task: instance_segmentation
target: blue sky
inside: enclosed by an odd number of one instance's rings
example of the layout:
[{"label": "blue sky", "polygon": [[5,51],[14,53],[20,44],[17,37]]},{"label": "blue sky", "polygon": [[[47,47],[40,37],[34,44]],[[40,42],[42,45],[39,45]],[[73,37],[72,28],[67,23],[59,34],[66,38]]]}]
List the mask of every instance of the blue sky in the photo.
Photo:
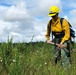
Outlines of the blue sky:
[{"label": "blue sky", "polygon": [[76,0],[0,0],[0,42],[1,42],[5,41],[6,43],[9,35],[10,38],[13,37],[13,42],[30,42],[32,38],[32,36],[34,36],[32,41],[46,41],[45,36],[46,28],[48,21],[52,18],[48,16],[50,6],[54,5],[58,6],[61,11],[59,15],[60,17],[64,17],[65,18],[71,23],[75,31],[76,29],[76,20],[75,22],[76,18]]}]

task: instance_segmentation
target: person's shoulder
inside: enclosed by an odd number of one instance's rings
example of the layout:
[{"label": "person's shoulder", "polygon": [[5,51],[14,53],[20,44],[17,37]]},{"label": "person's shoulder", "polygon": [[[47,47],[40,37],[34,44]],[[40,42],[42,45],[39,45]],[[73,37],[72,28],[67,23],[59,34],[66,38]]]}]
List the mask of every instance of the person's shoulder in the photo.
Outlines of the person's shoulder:
[{"label": "person's shoulder", "polygon": [[51,19],[47,22],[50,23],[52,22],[52,19]]},{"label": "person's shoulder", "polygon": [[59,18],[63,20],[63,22],[67,22],[69,21],[65,18]]}]

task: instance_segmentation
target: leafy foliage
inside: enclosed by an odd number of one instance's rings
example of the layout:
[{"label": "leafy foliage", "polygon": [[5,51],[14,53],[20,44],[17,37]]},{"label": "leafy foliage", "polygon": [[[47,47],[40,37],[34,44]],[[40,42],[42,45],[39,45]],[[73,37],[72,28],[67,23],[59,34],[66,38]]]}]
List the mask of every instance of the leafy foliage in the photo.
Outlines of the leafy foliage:
[{"label": "leafy foliage", "polygon": [[[53,56],[53,49],[51,45],[46,43],[47,42],[36,42],[24,43],[26,42],[20,43],[12,43],[12,39],[11,39],[6,43],[4,42],[0,44],[0,75],[76,75],[76,60],[75,56],[76,58],[76,53],[74,52],[76,52],[75,48],[71,54],[72,63],[71,68],[67,70],[63,69],[63,68],[59,62],[57,65],[54,65],[53,63],[54,59]],[[52,59],[53,57],[53,60],[50,59]]]}]

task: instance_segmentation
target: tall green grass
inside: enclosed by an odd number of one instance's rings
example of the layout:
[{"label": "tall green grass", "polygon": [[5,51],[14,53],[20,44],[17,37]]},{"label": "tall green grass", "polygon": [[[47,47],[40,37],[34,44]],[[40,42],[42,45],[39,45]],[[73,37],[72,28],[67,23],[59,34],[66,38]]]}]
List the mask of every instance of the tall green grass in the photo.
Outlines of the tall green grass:
[{"label": "tall green grass", "polygon": [[12,43],[12,39],[8,39],[8,42],[6,43],[4,42],[0,44],[0,75],[76,75],[76,49],[75,51],[76,47],[74,50],[71,54],[72,64],[70,68],[66,70],[62,67],[60,61],[56,66],[54,63],[53,53],[53,49],[52,46],[44,42],[39,42],[31,43],[33,42],[27,43]]}]

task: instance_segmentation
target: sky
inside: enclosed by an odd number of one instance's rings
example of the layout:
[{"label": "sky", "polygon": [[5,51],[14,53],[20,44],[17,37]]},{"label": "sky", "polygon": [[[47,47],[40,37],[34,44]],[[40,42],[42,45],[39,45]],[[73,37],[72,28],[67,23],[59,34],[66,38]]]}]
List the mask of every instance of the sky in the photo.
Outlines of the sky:
[{"label": "sky", "polygon": [[73,28],[76,32],[76,0],[0,0],[0,42],[7,42],[8,37],[11,38],[13,38],[13,42],[29,42],[33,41],[31,42],[42,41],[46,41],[45,35],[46,31],[46,30],[47,25],[48,21],[52,18],[48,16],[49,10],[49,8],[53,5],[55,5],[59,7],[60,11],[59,16],[62,17],[66,18],[72,25]]}]

